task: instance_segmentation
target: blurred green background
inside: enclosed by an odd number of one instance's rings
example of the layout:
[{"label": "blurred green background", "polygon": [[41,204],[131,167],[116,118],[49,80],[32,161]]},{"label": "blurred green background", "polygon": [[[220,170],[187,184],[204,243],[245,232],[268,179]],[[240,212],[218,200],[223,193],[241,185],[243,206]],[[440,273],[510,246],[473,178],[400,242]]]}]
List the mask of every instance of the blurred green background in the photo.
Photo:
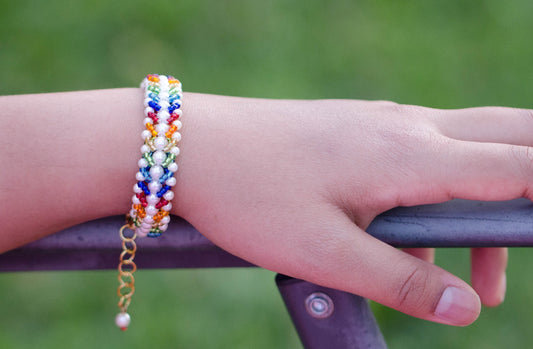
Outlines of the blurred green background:
[{"label": "blurred green background", "polygon": [[[135,86],[148,72],[169,72],[183,80],[185,90],[229,95],[280,98],[343,98],[378,99],[443,108],[497,105],[533,108],[533,44],[533,2],[525,0],[447,1],[288,1],[160,1],[56,1],[0,1],[0,95]],[[137,277],[138,289],[132,307],[134,322],[128,333],[119,333],[113,323],[116,307],[116,272],[61,272],[0,274],[0,348],[297,348],[301,346],[274,285],[273,273],[257,269],[229,270],[196,270],[140,271]],[[390,348],[529,348],[533,340],[532,322],[533,250],[513,249],[510,253],[507,301],[497,309],[485,309],[477,323],[466,328],[455,328],[415,319],[378,305],[372,305]],[[437,263],[468,280],[468,250],[448,250],[438,252]]]}]

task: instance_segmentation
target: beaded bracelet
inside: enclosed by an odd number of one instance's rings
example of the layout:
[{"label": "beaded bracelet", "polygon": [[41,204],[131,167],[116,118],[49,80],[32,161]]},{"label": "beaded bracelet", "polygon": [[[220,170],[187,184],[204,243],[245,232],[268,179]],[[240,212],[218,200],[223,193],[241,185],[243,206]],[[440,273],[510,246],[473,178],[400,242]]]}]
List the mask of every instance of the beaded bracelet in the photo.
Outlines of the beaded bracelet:
[{"label": "beaded bracelet", "polygon": [[[122,242],[122,251],[118,268],[119,272],[118,280],[120,284],[117,292],[120,299],[118,303],[121,312],[115,318],[116,325],[125,331],[129,325],[131,320],[127,310],[135,289],[133,274],[137,269],[134,259],[137,247],[135,241],[136,237],[158,237],[166,230],[170,221],[169,213],[172,207],[171,201],[174,195],[171,189],[176,183],[174,175],[178,168],[175,160],[180,151],[177,145],[181,138],[181,134],[177,131],[181,129],[182,123],[179,119],[181,115],[182,93],[180,81],[171,76],[149,74],[141,83],[144,93],[145,118],[143,122],[146,128],[141,135],[144,141],[141,150],[142,156],[138,163],[139,171],[136,175],[137,183],[133,186],[132,208],[127,216],[127,222],[119,231]],[[127,236],[125,232],[126,227],[132,232]]]}]

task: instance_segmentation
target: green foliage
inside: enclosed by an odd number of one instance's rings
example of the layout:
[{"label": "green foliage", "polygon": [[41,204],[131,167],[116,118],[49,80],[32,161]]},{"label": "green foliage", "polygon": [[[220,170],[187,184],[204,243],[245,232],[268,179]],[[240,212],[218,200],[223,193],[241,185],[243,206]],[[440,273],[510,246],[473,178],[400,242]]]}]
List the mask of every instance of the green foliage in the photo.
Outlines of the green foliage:
[{"label": "green foliage", "polygon": [[[532,108],[533,82],[533,47],[531,43],[533,2],[525,0],[443,1],[317,1],[175,1],[105,1],[101,0],[59,1],[0,1],[0,95],[135,86],[148,72],[172,72],[183,81],[185,90],[230,95],[278,98],[345,98],[378,99],[443,108],[453,108],[483,105],[501,105]],[[114,272],[25,273],[0,275],[0,298],[0,348],[109,348],[295,348],[299,343],[276,289],[271,272],[248,269],[207,271],[140,271],[138,278],[138,291],[132,306],[134,321],[128,334],[120,333],[114,327],[116,277]],[[476,324],[466,328],[455,328],[417,320],[376,305],[376,314],[391,348],[526,348],[533,339],[533,333],[529,329],[533,275],[518,275],[533,265],[530,250],[511,250],[507,303],[496,309],[485,310]],[[468,266],[467,250],[442,250],[438,263],[466,277]]]}]

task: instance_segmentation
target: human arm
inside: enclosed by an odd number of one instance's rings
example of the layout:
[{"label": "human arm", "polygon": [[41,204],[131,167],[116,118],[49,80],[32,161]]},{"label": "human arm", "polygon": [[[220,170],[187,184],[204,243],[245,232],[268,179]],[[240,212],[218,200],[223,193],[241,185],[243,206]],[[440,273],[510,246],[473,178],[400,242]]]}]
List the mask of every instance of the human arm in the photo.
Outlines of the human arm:
[{"label": "human arm", "polygon": [[[260,266],[317,283],[359,294],[415,316],[435,321],[464,325],[474,320],[479,312],[479,301],[467,284],[441,269],[392,248],[368,236],[364,230],[376,215],[392,207],[444,201],[456,197],[484,200],[502,200],[528,195],[528,111],[502,108],[489,108],[446,111],[381,102],[349,101],[281,101],[189,94],[184,97],[183,135],[173,213],[184,217],[214,242],[229,251]],[[3,201],[11,203],[2,213],[3,226],[0,247],[6,250],[71,225],[103,216],[126,213],[129,209],[142,127],[141,92],[135,88],[42,95],[0,97],[6,127],[1,137],[6,153],[2,175],[6,180],[1,188]],[[474,280],[484,280],[476,288],[485,303],[496,305],[503,296],[499,287],[505,264],[505,250],[494,249],[483,252],[485,257],[474,258]],[[470,297],[470,309],[457,309],[456,320],[438,318],[435,314],[440,297],[447,285],[462,290],[465,297]],[[457,134],[453,127],[466,128],[468,120],[483,117],[483,122],[470,125],[474,133]]]}]

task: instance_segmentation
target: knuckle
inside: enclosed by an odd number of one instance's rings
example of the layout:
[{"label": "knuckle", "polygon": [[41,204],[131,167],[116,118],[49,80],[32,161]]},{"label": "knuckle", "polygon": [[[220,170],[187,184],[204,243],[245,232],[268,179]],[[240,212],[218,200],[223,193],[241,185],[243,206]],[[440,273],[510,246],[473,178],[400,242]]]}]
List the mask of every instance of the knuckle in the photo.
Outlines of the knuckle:
[{"label": "knuckle", "polygon": [[516,164],[517,169],[516,170],[521,178],[524,180],[522,185],[523,189],[522,197],[526,197],[531,198],[533,195],[532,185],[530,179],[533,175],[533,148],[528,146],[510,146],[509,151],[509,156],[511,159],[511,163]]},{"label": "knuckle", "polygon": [[430,287],[431,276],[428,270],[423,266],[416,265],[412,267],[406,278],[400,281],[396,293],[396,307],[400,309],[405,308],[422,308],[427,303]]},{"label": "knuckle", "polygon": [[527,109],[516,109],[516,112],[521,116],[528,122],[532,122],[533,120],[533,110]]},{"label": "knuckle", "polygon": [[521,175],[525,178],[530,178],[533,173],[533,148],[526,146],[510,146],[509,151],[509,155],[512,161],[517,164],[519,170]]}]

